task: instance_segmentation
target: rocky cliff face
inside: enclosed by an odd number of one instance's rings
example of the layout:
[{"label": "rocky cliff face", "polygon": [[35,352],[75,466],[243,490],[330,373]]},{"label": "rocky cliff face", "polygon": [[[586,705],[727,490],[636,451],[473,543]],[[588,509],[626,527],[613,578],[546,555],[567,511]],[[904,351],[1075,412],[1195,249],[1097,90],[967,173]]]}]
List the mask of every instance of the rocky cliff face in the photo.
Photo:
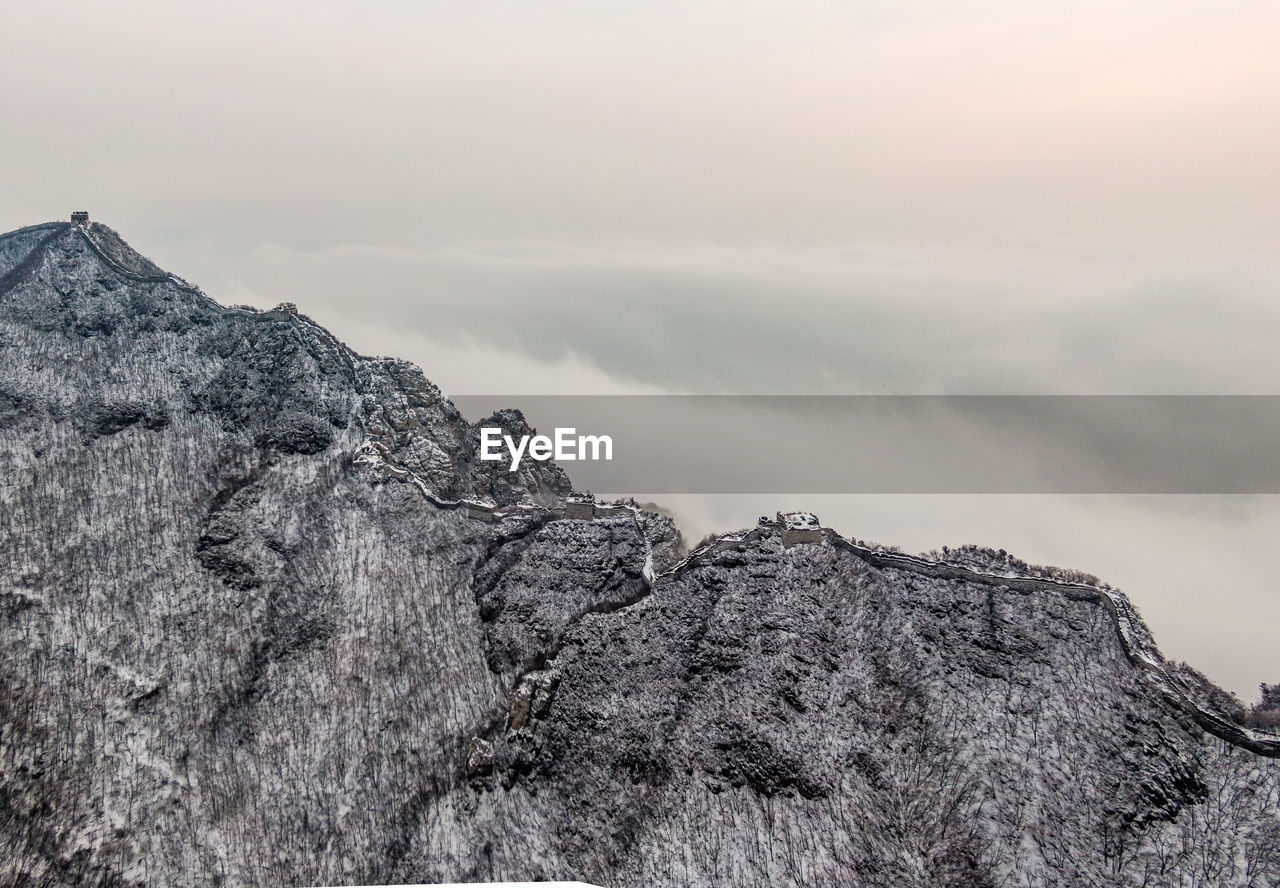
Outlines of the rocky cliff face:
[{"label": "rocky cliff face", "polygon": [[[0,236],[0,870],[1,885],[268,885],[575,878],[610,886],[1211,886],[1280,885],[1280,766],[1268,736],[1233,734],[1200,691],[1179,685],[1122,598],[890,557],[835,538],[785,548],[773,526],[722,540],[681,560],[677,532],[663,517],[624,504],[569,521],[562,503],[571,486],[559,469],[528,462],[518,476],[476,459],[477,432],[411,364],[358,356],[300,314],[227,309],[140,257],[107,228],[49,224]],[[503,412],[493,421],[520,433],[521,416]]]}]

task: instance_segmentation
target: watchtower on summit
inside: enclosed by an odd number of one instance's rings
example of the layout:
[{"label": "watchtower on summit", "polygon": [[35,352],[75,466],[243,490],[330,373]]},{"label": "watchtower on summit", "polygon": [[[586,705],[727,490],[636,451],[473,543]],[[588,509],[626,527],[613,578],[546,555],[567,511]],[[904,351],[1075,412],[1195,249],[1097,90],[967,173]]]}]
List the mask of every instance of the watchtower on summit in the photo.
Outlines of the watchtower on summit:
[{"label": "watchtower on summit", "polygon": [[789,548],[799,543],[821,543],[823,539],[822,528],[816,515],[808,512],[790,512],[786,513],[778,512],[776,522],[782,525],[782,541],[785,548]]}]

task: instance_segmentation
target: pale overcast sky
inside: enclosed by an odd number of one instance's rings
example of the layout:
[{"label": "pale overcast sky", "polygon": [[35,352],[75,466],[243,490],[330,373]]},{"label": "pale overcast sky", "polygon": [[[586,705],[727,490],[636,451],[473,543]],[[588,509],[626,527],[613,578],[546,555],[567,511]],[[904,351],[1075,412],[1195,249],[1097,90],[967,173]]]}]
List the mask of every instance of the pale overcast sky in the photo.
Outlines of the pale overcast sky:
[{"label": "pale overcast sky", "polygon": [[[649,392],[834,393],[1280,393],[1280,52],[1280,5],[1270,2],[728,2],[155,2],[9,4],[1,33],[0,230],[89,210],[149,256],[226,303],[294,302],[358,349],[413,359],[449,393]],[[1276,498],[842,498],[824,501],[823,517],[845,533],[919,549],[974,541],[1097,573],[1127,589],[1166,649],[1252,700],[1259,680],[1280,681],[1280,593],[1266,560],[1280,527]],[[771,502],[698,498],[677,503],[692,534],[751,522]]]}]

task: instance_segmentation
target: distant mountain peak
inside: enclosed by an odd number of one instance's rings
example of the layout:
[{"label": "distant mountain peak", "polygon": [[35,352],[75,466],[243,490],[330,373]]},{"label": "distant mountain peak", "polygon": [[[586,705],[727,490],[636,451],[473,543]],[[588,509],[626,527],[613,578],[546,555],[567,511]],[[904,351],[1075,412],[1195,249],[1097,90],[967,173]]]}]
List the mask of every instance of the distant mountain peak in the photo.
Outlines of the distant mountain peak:
[{"label": "distant mountain peak", "polygon": [[116,387],[106,379],[83,378],[59,368],[15,384],[27,403],[48,405],[89,398],[84,414],[109,416],[105,427],[116,427],[121,416],[160,416],[182,411],[211,416],[247,444],[286,452],[315,453],[336,445],[352,450],[367,438],[395,465],[414,474],[441,501],[473,496],[504,503],[530,498],[550,504],[572,489],[562,470],[552,465],[532,464],[515,476],[476,459],[477,432],[418,367],[402,360],[361,357],[289,302],[265,312],[223,306],[183,279],[158,267],[104,223],[52,222],[0,235],[0,317],[30,330],[110,343],[109,349],[156,353],[164,373]]}]

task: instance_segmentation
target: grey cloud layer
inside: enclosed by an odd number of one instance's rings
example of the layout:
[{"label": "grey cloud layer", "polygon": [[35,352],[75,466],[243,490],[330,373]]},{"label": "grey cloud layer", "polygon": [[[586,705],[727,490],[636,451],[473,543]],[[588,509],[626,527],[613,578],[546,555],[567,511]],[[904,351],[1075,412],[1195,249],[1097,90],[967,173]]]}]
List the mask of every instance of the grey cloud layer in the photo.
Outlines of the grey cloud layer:
[{"label": "grey cloud layer", "polygon": [[[1280,336],[1280,313],[1271,297],[1280,287],[1280,260],[1245,251],[1197,256],[1184,253],[1163,267],[1159,250],[1134,251],[1119,258],[1049,251],[922,246],[817,248],[589,248],[539,242],[478,248],[402,249],[355,247],[306,252],[272,246],[220,260],[207,271],[217,279],[233,267],[259,301],[292,298],[309,310],[416,330],[430,342],[445,343],[463,336],[543,361],[558,361],[572,348],[609,374],[675,391],[706,393],[1224,394],[1280,392],[1280,368],[1271,357]],[[221,290],[234,292],[235,282],[223,278]]]}]

